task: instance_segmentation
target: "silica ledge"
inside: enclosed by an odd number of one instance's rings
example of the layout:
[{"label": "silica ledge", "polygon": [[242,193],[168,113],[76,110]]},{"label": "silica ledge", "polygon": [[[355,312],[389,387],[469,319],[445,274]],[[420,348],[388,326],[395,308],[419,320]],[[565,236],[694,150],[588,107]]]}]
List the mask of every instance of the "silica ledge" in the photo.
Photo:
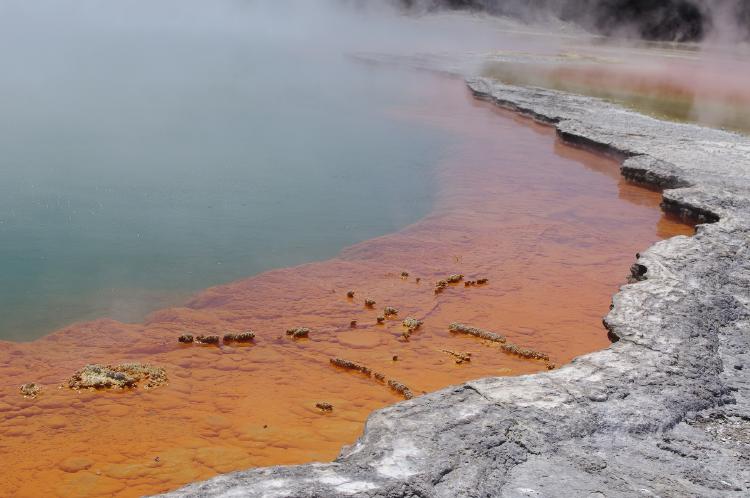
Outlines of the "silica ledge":
[{"label": "silica ledge", "polygon": [[630,180],[663,188],[664,209],[702,221],[693,237],[680,236],[659,242],[638,255],[637,275],[613,297],[613,307],[604,320],[613,343],[608,349],[583,356],[556,370],[533,375],[481,379],[408,400],[372,413],[361,438],[331,463],[250,469],[191,484],[164,496],[335,497],[634,496],[748,496],[750,484],[750,138],[723,131],[653,119],[598,99],[535,88],[508,86],[480,77],[467,80],[474,95],[553,126],[564,140],[623,158],[622,174]]}]

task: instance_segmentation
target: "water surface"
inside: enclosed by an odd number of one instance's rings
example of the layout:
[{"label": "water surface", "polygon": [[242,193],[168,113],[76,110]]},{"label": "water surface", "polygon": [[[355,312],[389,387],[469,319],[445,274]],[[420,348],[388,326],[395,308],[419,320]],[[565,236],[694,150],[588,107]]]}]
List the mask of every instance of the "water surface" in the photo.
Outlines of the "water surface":
[{"label": "water surface", "polygon": [[[191,481],[249,467],[331,460],[358,437],[370,412],[403,399],[378,379],[333,367],[329,359],[339,357],[359,363],[407,386],[417,395],[480,377],[539,372],[610,344],[600,319],[608,312],[611,295],[624,283],[635,253],[664,237],[692,234],[692,228],[660,213],[660,193],[629,184],[620,176],[616,162],[560,143],[552,130],[473,100],[461,81],[424,77],[424,103],[389,110],[396,119],[439,126],[453,137],[444,158],[436,164],[435,200],[429,215],[398,232],[350,246],[334,259],[269,272],[203,291],[183,306],[156,311],[142,324],[124,324],[108,320],[80,323],[30,343],[0,343],[0,453],[11,455],[0,483],[0,494],[19,496],[135,497],[172,489]],[[73,391],[64,386],[67,378],[86,363],[134,362],[162,366],[170,382],[154,390]],[[496,344],[449,332],[448,325],[455,320],[501,333],[512,343],[549,354],[549,362],[526,359],[502,352]],[[210,346],[178,344],[179,334],[221,334],[251,329],[256,333],[255,344]],[[435,281],[460,272],[468,279],[490,278],[483,286],[453,285],[437,296],[433,290]],[[35,381],[44,389],[36,400],[19,396],[19,384]],[[409,316],[422,320],[424,325],[405,340],[401,320]],[[283,331],[300,325],[312,328],[309,339],[291,340]],[[386,305],[399,308],[399,314],[378,325],[376,319]],[[471,361],[458,364],[447,351],[472,354]],[[320,401],[333,404],[333,411],[325,414],[315,407]],[[363,305],[367,297],[378,302],[373,310]],[[459,406],[445,417],[464,416]]]},{"label": "water surface", "polygon": [[[2,249],[3,292],[4,336],[28,339],[56,325],[89,316],[117,316],[135,320],[146,310],[160,309],[133,324],[104,319],[77,323],[30,342],[0,342],[0,454],[7,455],[0,496],[134,497],[152,494],[221,473],[255,466],[327,461],[356,439],[371,411],[403,399],[383,381],[330,366],[332,356],[356,361],[410,387],[416,396],[480,376],[534,374],[609,344],[601,322],[636,253],[661,238],[692,234],[692,228],[660,213],[660,193],[626,183],[615,162],[558,142],[554,131],[472,99],[461,80],[352,64],[341,52],[305,36],[305,22],[253,23],[252,37],[211,2],[204,22],[184,24],[185,10],[159,11],[162,1],[153,3],[158,22],[147,16],[91,26],[79,25],[69,33],[58,33],[55,22],[79,24],[91,11],[59,12],[42,26],[8,23],[0,36],[25,43],[22,58],[7,57],[11,71],[2,77],[3,120]],[[154,390],[73,391],[65,381],[86,363],[146,362],[165,368],[169,382]],[[447,326],[456,320],[504,334],[509,342],[549,354],[547,362],[519,357],[489,342],[450,333]],[[176,342],[180,333],[220,334],[254,329],[254,344],[187,345]],[[436,295],[433,283],[453,273],[490,280],[482,286],[453,285]],[[292,340],[283,331],[296,325],[313,328],[308,339]],[[35,382],[43,389],[35,400],[19,395],[19,384]],[[409,315],[425,323],[406,339],[401,320]],[[380,325],[376,319],[386,305],[400,312]],[[182,298],[191,288],[232,281]],[[448,351],[473,355],[459,365]],[[273,266],[281,267],[247,279],[236,279]],[[332,413],[315,408],[319,401],[333,404]],[[365,297],[377,300],[375,309],[364,306]],[[339,41],[341,26],[327,24]],[[458,407],[446,417],[467,416]]]},{"label": "water surface", "polygon": [[447,136],[430,126],[408,125],[383,110],[420,99],[417,77],[406,72],[375,70],[345,57],[345,47],[323,46],[314,32],[304,44],[282,31],[267,33],[260,29],[268,12],[251,9],[232,13],[246,18],[232,24],[220,7],[185,12],[173,19],[156,10],[153,25],[130,13],[118,21],[108,17],[113,11],[91,6],[78,12],[26,9],[9,4],[0,34],[0,59],[7,63],[0,78],[0,282],[0,339],[30,340],[75,321],[105,316],[128,321],[138,320],[151,310],[181,302],[195,290],[267,270],[330,257],[349,244],[393,231],[420,218],[431,208],[432,172]]}]

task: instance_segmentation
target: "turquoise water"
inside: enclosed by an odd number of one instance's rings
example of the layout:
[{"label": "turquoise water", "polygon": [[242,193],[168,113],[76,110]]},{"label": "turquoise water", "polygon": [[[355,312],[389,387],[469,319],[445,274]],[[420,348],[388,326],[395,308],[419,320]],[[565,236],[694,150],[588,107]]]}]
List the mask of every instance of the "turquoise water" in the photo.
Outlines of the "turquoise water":
[{"label": "turquoise water", "polygon": [[[175,17],[167,10],[144,16],[110,17],[107,10],[62,12],[51,7],[29,13],[20,2],[5,5],[0,30],[0,59],[4,61],[0,87],[0,339],[31,340],[75,321],[105,316],[133,322],[156,308],[179,303],[196,290],[270,269],[331,257],[348,244],[391,232],[422,217],[431,207],[433,169],[448,138],[436,129],[392,117],[391,109],[420,103],[420,87],[429,76],[358,64],[326,43],[315,44],[315,35],[291,30],[295,36],[222,24],[203,11]],[[221,22],[238,17],[235,11],[217,16]]]}]

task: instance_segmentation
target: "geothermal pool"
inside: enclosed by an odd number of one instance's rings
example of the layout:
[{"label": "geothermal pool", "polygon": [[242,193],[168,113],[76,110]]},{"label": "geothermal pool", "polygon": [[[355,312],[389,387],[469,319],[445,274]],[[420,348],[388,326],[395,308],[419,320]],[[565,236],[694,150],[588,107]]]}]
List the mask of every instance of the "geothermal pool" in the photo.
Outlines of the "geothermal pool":
[{"label": "geothermal pool", "polygon": [[[382,381],[330,365],[331,357],[357,362],[409,387],[415,395],[474,378],[538,372],[609,344],[601,322],[611,296],[624,281],[635,252],[664,237],[692,234],[693,228],[660,213],[660,193],[629,184],[620,177],[616,162],[560,143],[552,130],[473,100],[461,81],[423,74],[419,100],[386,109],[388,115],[412,126],[434,125],[451,138],[435,168],[433,208],[422,219],[397,232],[350,246],[334,259],[275,270],[198,293],[183,306],[156,311],[141,324],[126,324],[106,319],[77,324],[30,343],[3,343],[0,349],[0,425],[2,454],[10,455],[0,487],[3,495],[136,496],[172,489],[190,481],[253,466],[325,461],[335,457],[341,445],[355,441],[369,412],[404,398]],[[86,363],[119,363],[129,360],[165,367],[169,383],[153,390],[73,391],[64,386],[67,378]],[[549,362],[525,359],[502,351],[497,344],[449,332],[448,325],[456,320],[506,335],[509,342],[549,354]],[[253,345],[186,345],[177,343],[179,334],[220,334],[251,329],[257,334]],[[436,296],[433,283],[453,273],[490,279],[484,286],[452,285]],[[44,387],[37,399],[22,398],[16,389],[23,382],[37,382]],[[425,324],[404,341],[401,320],[411,315]],[[311,328],[309,339],[291,340],[283,331],[300,325]],[[398,316],[376,323],[384,306],[398,307]],[[448,351],[471,354],[471,361],[460,363]],[[315,408],[321,401],[333,405],[331,413]],[[366,297],[378,302],[373,310],[363,305]]]},{"label": "geothermal pool", "polygon": [[[618,162],[560,143],[552,130],[474,100],[459,79],[359,63],[344,56],[342,46],[305,43],[304,25],[292,19],[280,33],[256,22],[249,37],[241,17],[209,12],[197,25],[156,5],[155,19],[120,17],[105,30],[79,11],[51,11],[41,18],[20,8],[22,23],[3,20],[0,50],[21,46],[27,58],[6,57],[10,70],[0,78],[2,120],[0,206],[0,388],[0,453],[5,457],[0,496],[139,496],[172,489],[191,481],[247,467],[331,460],[360,434],[369,412],[404,398],[387,383],[394,380],[418,395],[481,376],[533,374],[608,345],[601,322],[636,253],[664,237],[693,234],[693,228],[659,211],[660,193],[626,183],[619,175]],[[86,364],[148,363],[166,369],[167,383],[154,389],[70,390],[66,380]],[[451,322],[461,322],[504,335],[510,343],[549,355],[546,361],[510,354],[496,343],[449,332]],[[256,334],[253,344],[178,344],[180,334],[221,335],[251,330]],[[485,285],[452,284],[436,295],[434,282],[459,273],[467,280],[488,279]],[[382,379],[332,366],[332,357],[356,362],[382,375]],[[36,398],[21,397],[18,386],[32,381],[43,388]],[[402,321],[409,316],[424,322],[407,340]],[[309,338],[293,339],[284,333],[290,327],[309,327]],[[398,308],[398,315],[376,322],[386,305]],[[422,47],[433,50],[444,36],[443,28]]]}]

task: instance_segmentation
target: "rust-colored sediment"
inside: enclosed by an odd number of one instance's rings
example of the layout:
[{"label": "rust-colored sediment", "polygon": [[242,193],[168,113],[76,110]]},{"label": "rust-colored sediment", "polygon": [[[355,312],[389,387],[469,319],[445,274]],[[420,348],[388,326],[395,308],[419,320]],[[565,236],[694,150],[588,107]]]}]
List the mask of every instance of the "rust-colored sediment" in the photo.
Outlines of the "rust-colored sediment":
[{"label": "rust-colored sediment", "polygon": [[[136,496],[172,489],[191,481],[247,467],[329,460],[357,438],[370,411],[404,399],[388,382],[403,383],[416,395],[482,376],[515,375],[546,370],[546,362],[503,353],[496,344],[447,330],[450,323],[458,321],[501,333],[513,344],[544,352],[558,365],[608,344],[601,322],[612,295],[624,280],[635,253],[663,237],[692,233],[692,229],[660,214],[660,194],[625,183],[613,162],[557,142],[553,131],[471,100],[459,81],[436,78],[426,90],[422,108],[392,110],[404,119],[419,119],[451,132],[454,138],[437,173],[437,200],[433,213],[400,232],[349,247],[336,259],[271,272],[204,291],[184,307],[154,312],[144,324],[124,324],[106,320],[77,324],[29,344],[0,343],[0,452],[3,456],[0,495],[22,497],[55,496]],[[56,387],[86,363],[115,364],[138,361],[166,368],[169,384],[150,390],[79,392]],[[218,335],[250,329],[256,333],[255,343],[223,345],[179,344],[179,334]],[[451,274],[490,278],[486,286],[451,285],[435,296],[434,282]],[[383,381],[330,365],[330,358],[344,358],[383,374]],[[22,397],[18,386],[33,381],[44,387],[35,399]],[[401,316],[425,321],[405,341]],[[375,320],[385,305],[399,308],[399,314],[378,325]],[[291,339],[284,331],[300,325],[311,329],[309,338]],[[445,350],[471,354],[471,361],[459,362]],[[365,296],[378,302],[374,310],[363,306]],[[332,411],[321,412],[316,403],[331,403]],[[387,182],[371,188],[389,188]]]}]

